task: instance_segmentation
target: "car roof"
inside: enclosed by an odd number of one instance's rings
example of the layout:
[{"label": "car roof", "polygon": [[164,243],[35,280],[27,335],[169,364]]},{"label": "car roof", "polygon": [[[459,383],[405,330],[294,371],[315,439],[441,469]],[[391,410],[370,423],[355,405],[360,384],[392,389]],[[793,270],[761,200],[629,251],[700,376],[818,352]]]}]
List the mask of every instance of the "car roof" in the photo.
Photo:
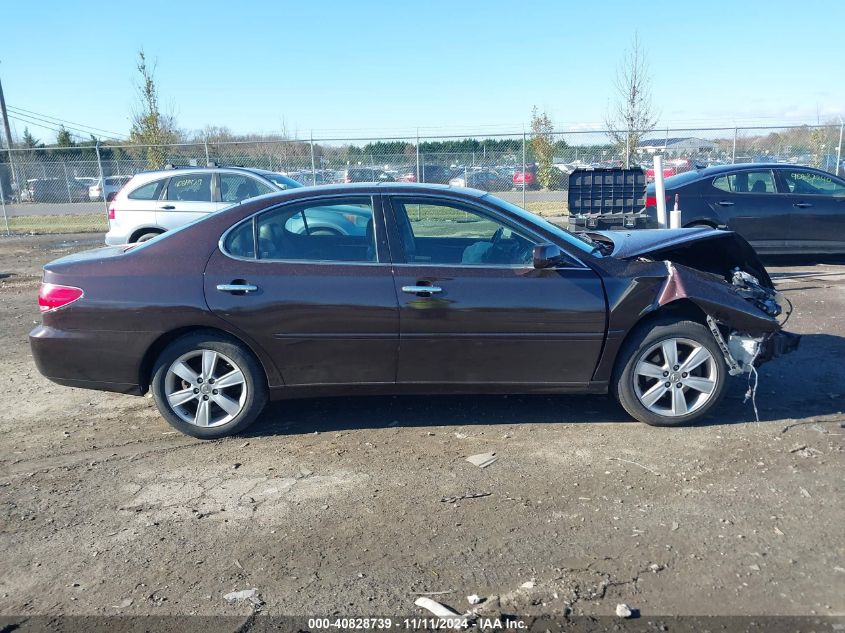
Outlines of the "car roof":
[{"label": "car roof", "polygon": [[408,195],[419,194],[456,194],[463,197],[479,199],[489,194],[484,191],[472,188],[454,186],[443,184],[413,183],[397,182],[357,182],[298,187],[271,193],[249,199],[249,203],[259,200],[266,201],[272,199],[282,200],[309,197],[315,194],[328,196],[383,193],[387,194],[396,193]]},{"label": "car roof", "polygon": [[741,163],[711,166],[702,169],[694,170],[699,174],[704,177],[712,175],[745,170],[768,169],[772,169],[776,168],[783,169],[787,169],[798,168],[815,171],[821,170],[805,165],[796,165],[784,163],[766,162],[758,163]]}]

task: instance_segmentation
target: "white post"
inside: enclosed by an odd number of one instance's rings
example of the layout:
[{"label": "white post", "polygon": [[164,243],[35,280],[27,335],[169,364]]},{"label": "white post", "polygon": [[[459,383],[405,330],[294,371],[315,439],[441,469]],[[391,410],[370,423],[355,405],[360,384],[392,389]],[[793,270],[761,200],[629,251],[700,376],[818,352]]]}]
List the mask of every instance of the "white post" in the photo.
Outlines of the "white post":
[{"label": "white post", "polygon": [[675,197],[673,209],[669,215],[669,228],[676,229],[682,227],[681,218],[681,212],[679,208],[679,195],[675,193]]},{"label": "white post", "polygon": [[665,189],[663,173],[663,157],[659,154],[655,154],[654,159],[654,177],[658,228],[667,228],[667,219],[666,208]]},{"label": "white post", "polygon": [[208,139],[207,134],[204,139],[204,148],[205,152],[206,166],[210,165],[209,151],[208,146]]},{"label": "white post", "polygon": [[843,127],[845,127],[845,123],[840,116],[840,130],[839,141],[837,151],[837,159],[835,171],[835,175],[839,176],[839,172],[841,161],[842,150],[843,136]]}]

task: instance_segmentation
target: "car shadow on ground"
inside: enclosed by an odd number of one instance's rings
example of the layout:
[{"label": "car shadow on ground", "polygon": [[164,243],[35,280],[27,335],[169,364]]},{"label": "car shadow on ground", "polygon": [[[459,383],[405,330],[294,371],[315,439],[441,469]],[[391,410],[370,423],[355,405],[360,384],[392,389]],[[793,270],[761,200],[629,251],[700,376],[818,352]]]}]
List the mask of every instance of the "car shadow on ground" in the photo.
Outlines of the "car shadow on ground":
[{"label": "car shadow on ground", "polygon": [[[603,423],[636,423],[609,395],[424,395],[426,396],[366,396],[283,400],[271,403],[245,436],[280,435],[396,427],[432,427],[436,426]],[[841,412],[845,403],[845,372],[839,360],[845,356],[845,338],[824,334],[810,334],[803,337],[800,349],[786,359],[778,359],[760,369],[756,400],[761,422],[807,418]],[[694,426],[718,426],[756,421],[752,403],[743,401],[748,385],[747,376],[731,379],[723,402]],[[806,381],[804,387],[798,385],[798,380]],[[841,393],[834,393],[837,384]]]}]

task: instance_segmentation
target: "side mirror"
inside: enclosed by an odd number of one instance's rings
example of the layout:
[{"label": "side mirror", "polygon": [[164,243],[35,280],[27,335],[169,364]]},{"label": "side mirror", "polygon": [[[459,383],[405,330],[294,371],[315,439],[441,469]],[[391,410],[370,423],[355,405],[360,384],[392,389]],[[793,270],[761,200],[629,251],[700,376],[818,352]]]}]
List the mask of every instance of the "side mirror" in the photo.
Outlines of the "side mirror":
[{"label": "side mirror", "polygon": [[534,268],[541,269],[553,267],[561,261],[562,257],[562,252],[560,248],[553,244],[546,243],[535,246],[533,250],[533,264]]}]

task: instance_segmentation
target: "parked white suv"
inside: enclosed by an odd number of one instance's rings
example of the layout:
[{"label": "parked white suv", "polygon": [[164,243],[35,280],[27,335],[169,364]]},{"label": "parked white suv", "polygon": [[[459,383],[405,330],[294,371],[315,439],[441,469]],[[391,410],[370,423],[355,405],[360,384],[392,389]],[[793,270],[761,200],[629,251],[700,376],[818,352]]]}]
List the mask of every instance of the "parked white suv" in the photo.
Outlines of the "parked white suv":
[{"label": "parked white suv", "polygon": [[[102,179],[97,179],[88,187],[89,199],[93,201],[103,200],[105,195],[105,201],[112,201],[121,188],[131,180],[132,176],[126,175],[122,176],[109,176]],[[103,179],[105,182],[105,192],[103,189]]]},{"label": "parked white suv", "polygon": [[296,181],[277,173],[258,169],[231,167],[176,167],[167,169],[140,173],[134,176],[115,196],[109,207],[109,230],[105,238],[106,244],[113,245],[145,241],[159,234],[191,222],[202,216],[241,202],[246,199],[269,193],[302,186]]}]

